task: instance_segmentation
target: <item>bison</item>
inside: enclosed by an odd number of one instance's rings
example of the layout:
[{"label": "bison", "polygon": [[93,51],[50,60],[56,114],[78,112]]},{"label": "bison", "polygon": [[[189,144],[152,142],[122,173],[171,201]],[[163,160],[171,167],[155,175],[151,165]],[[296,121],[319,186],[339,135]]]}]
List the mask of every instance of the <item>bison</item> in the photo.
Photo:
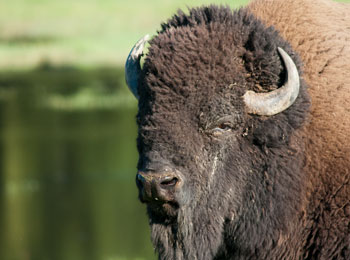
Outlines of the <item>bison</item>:
[{"label": "bison", "polygon": [[138,132],[137,145],[139,153],[138,170],[136,178],[140,200],[147,204],[152,241],[160,259],[350,259],[350,5],[323,0],[258,0],[234,12],[228,7],[214,5],[189,9],[188,13],[180,11],[166,22],[150,41],[148,51],[141,69],[140,60],[147,37],[140,40],[131,51],[126,63],[126,80],[131,90],[138,99]]}]

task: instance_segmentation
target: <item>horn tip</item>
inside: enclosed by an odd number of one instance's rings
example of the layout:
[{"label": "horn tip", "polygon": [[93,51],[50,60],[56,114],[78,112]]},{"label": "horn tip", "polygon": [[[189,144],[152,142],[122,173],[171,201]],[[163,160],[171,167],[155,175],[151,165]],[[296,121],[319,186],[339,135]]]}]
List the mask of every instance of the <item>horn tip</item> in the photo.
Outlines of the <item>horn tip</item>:
[{"label": "horn tip", "polygon": [[286,54],[286,53],[281,47],[277,47],[278,52],[281,54]]},{"label": "horn tip", "polygon": [[135,96],[137,99],[139,98],[137,89],[138,87],[138,80],[141,69],[140,66],[140,59],[143,54],[143,50],[145,45],[150,37],[150,36],[151,35],[147,34],[145,36],[140,39],[139,39],[130,52],[125,64],[125,79],[128,86],[131,91]]},{"label": "horn tip", "polygon": [[137,41],[137,42],[130,53],[131,58],[135,59],[136,60],[140,58],[142,56],[144,47],[151,35],[147,34],[146,35]]}]

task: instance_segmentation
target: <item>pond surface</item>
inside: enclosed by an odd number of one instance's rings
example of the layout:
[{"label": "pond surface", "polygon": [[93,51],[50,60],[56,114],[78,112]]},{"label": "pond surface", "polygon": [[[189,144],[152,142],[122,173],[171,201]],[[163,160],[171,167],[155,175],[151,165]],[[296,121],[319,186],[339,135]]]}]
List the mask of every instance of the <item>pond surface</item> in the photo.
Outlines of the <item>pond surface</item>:
[{"label": "pond surface", "polygon": [[[135,182],[137,155],[135,138],[137,133],[135,121],[136,109],[135,100],[133,106],[122,105],[131,98],[124,91],[121,74],[109,69],[84,72],[68,69],[63,72],[54,70],[19,73],[1,73],[0,78],[0,200],[0,259],[9,260],[45,259],[70,260],[87,260],[156,259],[151,243],[145,208],[138,200]],[[61,98],[59,107],[54,101],[57,96]],[[124,103],[117,100],[124,99]]]}]

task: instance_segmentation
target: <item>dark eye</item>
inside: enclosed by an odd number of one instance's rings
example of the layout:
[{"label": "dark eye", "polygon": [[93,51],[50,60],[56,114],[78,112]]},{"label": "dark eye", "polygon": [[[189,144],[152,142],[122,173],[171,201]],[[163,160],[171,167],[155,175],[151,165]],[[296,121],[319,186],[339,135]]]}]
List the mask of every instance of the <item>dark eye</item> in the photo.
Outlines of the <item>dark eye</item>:
[{"label": "dark eye", "polygon": [[232,130],[232,127],[230,123],[229,123],[223,122],[225,123],[221,123],[214,128],[212,130],[212,135],[217,136],[218,136],[224,133]]},{"label": "dark eye", "polygon": [[231,128],[230,124],[228,123],[222,123],[218,125],[215,129],[217,128],[223,130],[230,130]]},{"label": "dark eye", "polygon": [[213,120],[204,127],[204,131],[207,135],[216,137],[232,133],[237,129],[237,125],[239,124],[239,116],[233,113],[233,114],[220,117]]}]

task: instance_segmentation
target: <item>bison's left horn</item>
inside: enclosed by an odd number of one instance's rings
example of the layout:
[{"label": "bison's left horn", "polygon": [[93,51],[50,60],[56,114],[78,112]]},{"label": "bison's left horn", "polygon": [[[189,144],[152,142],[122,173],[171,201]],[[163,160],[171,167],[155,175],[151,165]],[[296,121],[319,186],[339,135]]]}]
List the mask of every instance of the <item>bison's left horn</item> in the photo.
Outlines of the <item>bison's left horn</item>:
[{"label": "bison's left horn", "polygon": [[283,111],[292,105],[298,96],[300,85],[299,75],[296,66],[293,61],[290,57],[283,49],[278,47],[278,50],[284,62],[287,72],[287,79],[284,85],[276,90],[266,93],[256,93],[253,91],[247,91],[243,97],[245,103],[247,108],[248,113],[252,114],[263,115],[269,116],[277,114]]},{"label": "bison's left horn", "polygon": [[143,49],[148,39],[149,39],[149,35],[146,35],[136,43],[130,52],[125,65],[125,76],[126,82],[129,88],[134,95],[137,99],[139,98],[138,91],[138,83],[140,72],[141,72],[140,59],[143,54]]}]

